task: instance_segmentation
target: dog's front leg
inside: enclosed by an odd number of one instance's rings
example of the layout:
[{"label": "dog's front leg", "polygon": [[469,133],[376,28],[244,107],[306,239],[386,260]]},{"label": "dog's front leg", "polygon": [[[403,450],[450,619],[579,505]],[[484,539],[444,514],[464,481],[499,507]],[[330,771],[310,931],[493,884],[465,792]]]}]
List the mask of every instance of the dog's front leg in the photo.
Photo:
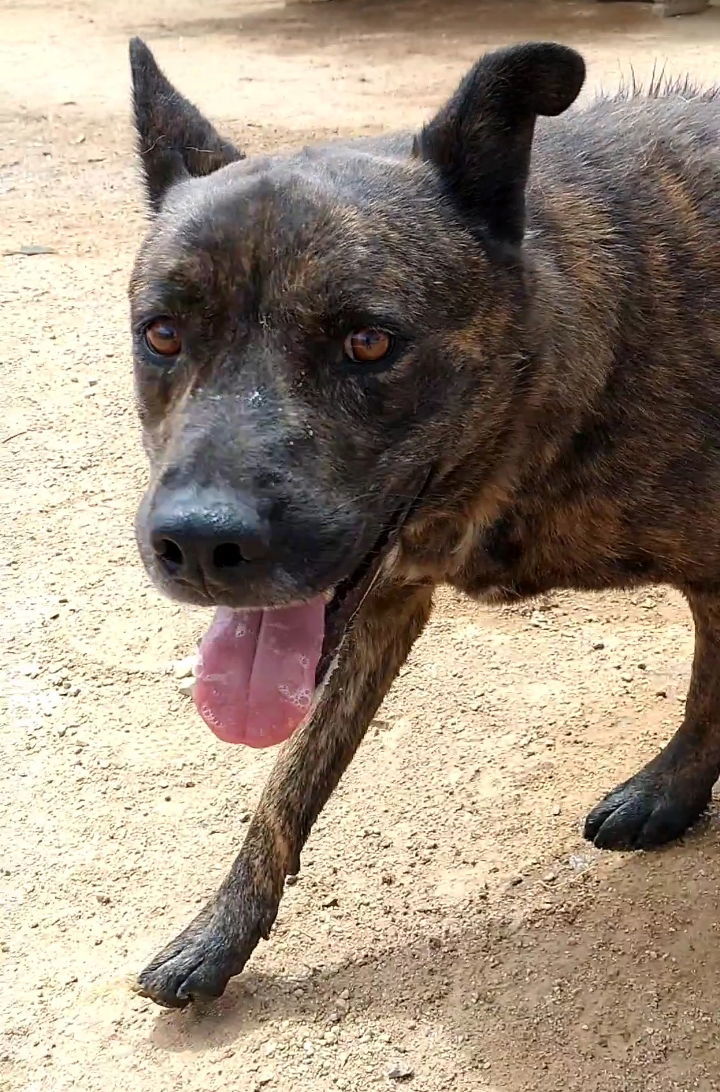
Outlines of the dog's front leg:
[{"label": "dog's front leg", "polygon": [[286,876],[298,872],[300,852],[316,819],[351,760],[368,725],[431,612],[432,589],[428,587],[395,587],[376,592],[366,600],[310,722],[284,746],[265,788],[242,849],[218,893],[191,924],[146,967],[139,977],[138,991],[163,1005],[180,1008],[193,999],[221,996],[230,978],[240,972],[261,937],[267,938],[274,922]]}]

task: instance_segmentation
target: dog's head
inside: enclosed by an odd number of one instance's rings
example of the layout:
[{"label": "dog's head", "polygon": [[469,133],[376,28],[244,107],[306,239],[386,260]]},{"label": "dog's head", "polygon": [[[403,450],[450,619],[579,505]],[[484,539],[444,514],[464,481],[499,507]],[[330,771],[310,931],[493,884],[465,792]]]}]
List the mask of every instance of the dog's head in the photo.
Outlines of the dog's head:
[{"label": "dog's head", "polygon": [[246,160],[164,78],[147,47],[136,39],[131,46],[136,126],[152,221],[132,275],[131,304],[138,400],[153,475],[136,523],[141,553],[154,581],[178,600],[238,608],[281,608],[323,597],[338,614],[336,642],[357,600],[404,523],[416,515],[431,484],[468,451],[468,421],[473,414],[472,444],[482,445],[485,425],[506,411],[519,370],[511,333],[527,289],[519,256],[524,224],[524,193],[536,116],[559,114],[575,99],[584,79],[584,64],[575,51],[553,44],[526,45],[487,55],[475,66],[451,101],[416,137],[305,149],[289,155]]}]

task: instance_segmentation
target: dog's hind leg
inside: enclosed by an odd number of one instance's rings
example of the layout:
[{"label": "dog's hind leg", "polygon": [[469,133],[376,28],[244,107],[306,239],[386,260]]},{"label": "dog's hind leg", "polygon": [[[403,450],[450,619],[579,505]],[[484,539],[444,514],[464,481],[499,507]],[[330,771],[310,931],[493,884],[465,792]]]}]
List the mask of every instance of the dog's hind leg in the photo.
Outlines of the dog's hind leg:
[{"label": "dog's hind leg", "polygon": [[649,849],[678,837],[696,820],[710,801],[712,787],[720,772],[720,597],[717,593],[694,589],[685,591],[694,617],[696,634],[694,662],[683,724],[662,752],[633,777],[615,789],[590,812],[585,825],[585,836],[602,849]]},{"label": "dog's hind leg", "polygon": [[285,745],[268,780],[241,851],[220,890],[197,918],[140,973],[138,991],[167,1007],[182,1007],[192,999],[221,996],[230,978],[240,972],[261,937],[267,938],[275,919],[286,876],[298,872],[300,852],[315,821],[360,744],[369,723],[429,616],[432,600],[431,587],[393,588],[371,594],[361,610],[310,722]]}]

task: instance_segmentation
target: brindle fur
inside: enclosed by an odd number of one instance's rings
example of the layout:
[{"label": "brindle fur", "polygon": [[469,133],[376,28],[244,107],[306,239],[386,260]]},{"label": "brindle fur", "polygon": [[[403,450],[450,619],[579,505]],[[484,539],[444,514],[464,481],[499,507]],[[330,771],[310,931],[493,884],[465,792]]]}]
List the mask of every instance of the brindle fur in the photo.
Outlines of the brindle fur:
[{"label": "brindle fur", "polygon": [[[720,216],[720,97],[681,84],[621,94],[565,113],[583,84],[584,64],[574,51],[547,44],[517,47],[483,57],[447,106],[419,135],[309,149],[283,157],[245,161],[165,80],[145,46],[132,46],[136,120],[153,220],[131,282],[134,323],[171,311],[183,315],[192,343],[187,362],[166,372],[148,364],[136,335],[137,390],[153,477],[138,518],[139,547],[153,577],[175,597],[209,602],[200,592],[176,587],[158,572],[146,537],[149,513],[189,489],[230,488],[264,518],[271,559],[247,565],[227,601],[232,605],[278,605],[315,594],[353,572],[401,501],[432,476],[343,643],[337,665],[309,722],[282,750],[230,876],[200,916],[141,973],[139,989],[163,1005],[181,1006],[193,998],[219,995],[272,926],[286,875],[297,872],[301,848],[430,613],[433,587],[446,582],[472,596],[517,599],[556,588],[603,589],[664,582],[686,593],[696,623],[696,656],[683,724],[666,749],[590,812],[585,832],[600,848],[650,848],[680,835],[702,813],[720,769]],[[347,330],[376,318],[401,325],[402,351],[391,368],[362,370],[343,367],[337,348]]]}]

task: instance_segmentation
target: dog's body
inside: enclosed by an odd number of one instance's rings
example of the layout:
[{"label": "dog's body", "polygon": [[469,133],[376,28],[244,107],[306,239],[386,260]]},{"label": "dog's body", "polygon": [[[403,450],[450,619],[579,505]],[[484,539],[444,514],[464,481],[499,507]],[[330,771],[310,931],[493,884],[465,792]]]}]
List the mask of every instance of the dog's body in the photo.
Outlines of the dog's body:
[{"label": "dog's body", "polygon": [[275,617],[323,597],[328,606],[312,716],[281,752],[242,851],[216,899],[141,975],[142,991],[168,1006],[220,993],[273,923],[286,875],[297,872],[301,847],[430,613],[433,587],[447,582],[475,597],[516,599],[557,588],[598,589],[666,582],[687,594],[696,624],[696,653],[684,724],[665,750],[590,813],[585,833],[603,848],[651,847],[681,834],[706,806],[720,763],[720,97],[678,86],[606,99],[539,125],[526,187],[535,116],[561,114],[580,90],[585,69],[576,53],[553,45],[527,46],[484,57],[440,115],[415,139],[396,137],[246,163],[164,80],[144,46],[133,46],[136,116],[151,205],[157,215],[133,277],[138,387],[154,478],[137,522],[141,551],[155,579],[178,598],[233,607],[236,617]]}]

